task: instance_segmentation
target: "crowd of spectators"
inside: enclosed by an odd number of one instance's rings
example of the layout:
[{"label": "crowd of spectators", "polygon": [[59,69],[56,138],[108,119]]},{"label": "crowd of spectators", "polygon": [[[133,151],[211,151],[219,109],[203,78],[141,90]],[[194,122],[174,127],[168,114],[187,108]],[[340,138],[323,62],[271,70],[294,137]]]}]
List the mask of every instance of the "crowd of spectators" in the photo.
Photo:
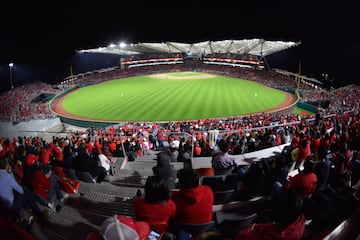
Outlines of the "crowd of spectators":
[{"label": "crowd of spectators", "polygon": [[[231,173],[238,174],[235,199],[240,200],[247,200],[257,195],[269,197],[270,209],[278,213],[283,213],[278,209],[283,198],[291,198],[295,205],[288,207],[295,211],[291,216],[278,216],[268,219],[265,225],[259,225],[258,232],[245,231],[239,232],[238,239],[260,239],[253,237],[264,231],[276,230],[274,234],[289,233],[289,226],[296,227],[298,233],[293,239],[299,239],[298,235],[306,234],[304,219],[313,220],[307,229],[312,233],[326,234],[343,220],[350,216],[358,206],[360,173],[359,154],[360,142],[359,103],[357,98],[360,92],[359,86],[348,86],[328,92],[318,88],[318,101],[329,98],[330,104],[328,108],[318,112],[315,116],[302,117],[295,114],[266,113],[222,119],[206,119],[195,121],[156,123],[127,123],[103,129],[99,128],[92,128],[85,131],[72,133],[65,137],[54,136],[51,142],[35,136],[28,136],[0,139],[1,176],[6,180],[10,176],[14,178],[10,185],[22,196],[22,207],[30,204],[37,215],[43,214],[32,205],[33,200],[28,198],[28,191],[36,191],[41,184],[33,179],[37,176],[45,177],[48,172],[44,166],[48,164],[89,172],[98,182],[103,181],[105,176],[111,174],[106,157],[123,157],[131,151],[139,157],[151,150],[164,150],[164,140],[171,146],[166,154],[158,154],[157,165],[153,170],[154,178],[147,178],[144,197],[138,196],[137,214],[141,220],[157,225],[158,221],[139,209],[150,204],[156,204],[159,209],[164,207],[164,203],[177,209],[166,213],[164,217],[166,224],[155,229],[164,233],[170,229],[169,220],[173,219],[179,223],[196,223],[209,221],[212,217],[210,209],[213,200],[210,189],[198,184],[199,173],[191,170],[191,164],[178,172],[179,184],[179,191],[170,192],[176,187],[175,182],[176,174],[168,174],[171,170],[168,164],[174,161],[183,161],[189,163],[190,157],[214,157],[213,166],[225,168]],[[1,95],[2,104],[0,108],[1,116],[15,121],[32,119],[32,115],[49,117],[46,112],[49,108],[37,107],[38,111],[31,110],[28,106],[33,98],[45,91],[55,94],[57,90],[41,83],[35,83],[14,89]],[[294,88],[294,82],[289,79],[270,72],[226,67],[227,66],[201,66],[203,71],[224,74],[256,81],[272,87],[285,88]],[[289,154],[271,159],[263,159],[247,168],[239,168],[231,156],[288,143]],[[106,80],[150,72],[162,71],[170,66],[136,68],[127,70],[115,70],[102,73],[100,77],[96,74],[77,79],[78,83],[94,84]],[[191,66],[177,65],[171,67],[172,71],[187,71]],[[56,186],[51,186],[52,179],[48,177],[49,188],[53,189],[57,198],[63,198]],[[7,210],[12,210],[19,217],[19,208],[9,201]],[[10,199],[2,186],[0,192],[1,200]],[[286,175],[292,170],[299,171],[295,177]],[[198,202],[198,206],[187,206],[188,201]],[[301,201],[296,194],[288,196],[290,189],[300,195]],[[45,199],[50,203],[52,198],[46,194]],[[300,206],[303,212],[290,208]],[[303,96],[308,99],[308,91],[304,91]],[[214,171],[214,174],[224,174],[224,171]],[[188,217],[196,212],[196,218]],[[158,195],[150,194],[150,188],[152,193],[158,191]]]},{"label": "crowd of spectators", "polygon": [[59,92],[59,91],[51,87],[51,85],[39,81],[35,81],[15,88],[9,91],[5,92],[0,95],[1,106],[0,107],[0,119],[15,122],[27,121],[33,119],[44,119],[49,118],[54,116],[50,111],[45,103],[32,103],[32,100],[41,94],[45,93],[54,95]]},{"label": "crowd of spectators", "polygon": [[[146,153],[153,145],[148,143],[149,135],[158,134],[157,130],[162,128],[163,141],[168,141],[170,147],[174,142],[178,152],[178,159],[171,159],[170,150],[168,155],[159,154],[157,159],[167,174],[165,162],[178,161],[187,153],[191,153],[188,146],[196,142],[201,146],[200,156],[214,156],[217,151],[220,157],[228,155],[229,165],[239,176],[242,188],[237,188],[237,198],[244,201],[257,194],[276,196],[276,192],[281,192],[282,187],[298,189],[308,209],[313,209],[316,205],[324,208],[316,208],[319,215],[326,213],[319,210],[323,209],[333,219],[325,223],[323,218],[316,219],[312,210],[313,228],[314,231],[332,228],[345,218],[345,214],[333,217],[335,206],[342,205],[344,200],[348,201],[358,183],[358,154],[360,143],[358,113],[351,112],[339,113],[327,116],[317,114],[314,119],[301,119],[294,117],[297,121],[291,122],[284,121],[286,117],[277,125],[272,125],[272,114],[257,116],[251,116],[229,121],[217,121],[213,120],[197,121],[196,124],[188,122],[177,122],[156,125],[130,124],[104,129],[89,129],[85,132],[78,132],[66,137],[54,137],[52,141],[48,142],[38,137],[21,137],[10,139],[2,138],[0,155],[4,157],[8,155],[12,173],[20,184],[24,186],[34,187],[33,182],[29,182],[34,173],[33,164],[54,164],[58,166],[66,166],[87,171],[102,181],[104,175],[108,174],[105,168],[100,165],[99,153],[111,157],[116,155],[116,150],[121,149],[119,156],[124,156],[124,153],[134,151],[139,156]],[[265,168],[265,158],[261,164],[251,164],[249,168],[240,172],[237,165],[231,159],[232,155],[242,154],[242,148],[246,146],[246,151],[275,146],[285,143],[290,143],[290,154],[286,161],[287,166],[301,169],[302,162],[305,170],[301,171],[288,184],[277,170],[285,169],[284,162],[279,160],[275,165],[271,176],[259,178],[261,172],[267,173],[272,167]],[[294,181],[307,172],[314,176],[311,186],[302,186],[304,180],[298,180],[296,186]],[[163,174],[158,169],[160,165],[154,169],[154,174],[168,184],[168,179],[176,177]],[[273,186],[266,182],[267,189],[264,188],[264,181],[254,181],[254,177],[258,180],[265,179],[272,179]],[[352,198],[352,205],[348,205],[344,212],[350,212],[356,204]],[[84,158],[88,159],[85,168],[78,168],[77,161],[84,164]],[[310,167],[304,162],[309,161],[310,156],[314,166]],[[189,135],[177,135],[184,131]],[[212,138],[215,133],[215,146]],[[319,167],[326,161],[324,168]],[[65,155],[69,158],[65,164]],[[256,182],[257,186],[249,185]],[[155,145],[160,145],[156,140]],[[326,208],[323,200],[327,203]],[[249,128],[250,124],[255,126]],[[270,162],[268,166],[274,165]]]}]

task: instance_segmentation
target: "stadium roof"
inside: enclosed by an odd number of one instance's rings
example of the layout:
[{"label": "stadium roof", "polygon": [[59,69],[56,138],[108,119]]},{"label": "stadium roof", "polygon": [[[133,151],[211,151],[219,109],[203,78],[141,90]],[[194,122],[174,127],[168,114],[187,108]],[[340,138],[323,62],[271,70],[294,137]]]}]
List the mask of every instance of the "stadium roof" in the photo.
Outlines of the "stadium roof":
[{"label": "stadium roof", "polygon": [[125,55],[132,55],[144,53],[183,53],[197,55],[206,55],[216,53],[249,54],[264,57],[277,52],[293,47],[298,46],[302,42],[280,41],[269,41],[262,39],[247,39],[243,40],[232,40],[210,41],[206,41],[195,43],[166,42],[158,43],[147,43],[125,44],[127,43],[111,44],[106,47],[102,47],[84,50],[80,50],[77,52],[99,53],[103,53]]}]

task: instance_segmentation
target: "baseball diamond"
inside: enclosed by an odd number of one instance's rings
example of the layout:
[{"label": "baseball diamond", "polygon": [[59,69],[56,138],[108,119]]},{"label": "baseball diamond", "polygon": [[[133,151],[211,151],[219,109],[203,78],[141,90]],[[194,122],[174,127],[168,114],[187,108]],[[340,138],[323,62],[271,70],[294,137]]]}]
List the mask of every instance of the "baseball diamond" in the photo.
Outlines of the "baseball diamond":
[{"label": "baseball diamond", "polygon": [[110,80],[102,83],[83,87],[64,95],[51,104],[53,112],[61,116],[74,119],[99,122],[154,121],[178,121],[202,119],[232,117],[244,115],[268,112],[276,112],[294,105],[298,99],[295,95],[276,89],[270,88],[258,82],[225,76],[199,72],[169,72]]}]

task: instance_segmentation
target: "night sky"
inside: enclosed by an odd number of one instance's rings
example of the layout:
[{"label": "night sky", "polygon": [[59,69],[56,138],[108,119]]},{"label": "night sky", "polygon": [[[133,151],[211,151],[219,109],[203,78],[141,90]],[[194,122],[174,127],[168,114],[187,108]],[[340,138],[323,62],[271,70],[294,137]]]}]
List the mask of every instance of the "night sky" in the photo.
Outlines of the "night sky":
[{"label": "night sky", "polygon": [[245,3],[241,1],[199,1],[131,1],[125,4],[121,1],[110,3],[106,1],[87,2],[80,6],[76,1],[56,3],[50,0],[48,5],[41,3],[21,3],[14,1],[8,3],[8,7],[2,9],[3,14],[0,15],[0,91],[10,90],[8,62],[14,62],[12,73],[15,87],[30,81],[38,80],[50,83],[57,83],[70,74],[70,66],[72,66],[74,74],[96,68],[117,65],[118,56],[106,57],[102,55],[84,59],[75,54],[76,50],[99,47],[122,41],[129,43],[170,41],[192,43],[209,40],[215,40],[262,38],[266,40],[301,41],[301,45],[266,57],[270,66],[296,72],[301,61],[301,74],[321,80],[321,73],[327,73],[333,81],[334,86],[338,87],[352,83],[357,83],[357,59],[360,52],[360,44],[357,37],[360,28],[355,22],[356,8],[343,2],[321,4],[317,2],[289,1],[285,2],[273,1],[249,1]]}]

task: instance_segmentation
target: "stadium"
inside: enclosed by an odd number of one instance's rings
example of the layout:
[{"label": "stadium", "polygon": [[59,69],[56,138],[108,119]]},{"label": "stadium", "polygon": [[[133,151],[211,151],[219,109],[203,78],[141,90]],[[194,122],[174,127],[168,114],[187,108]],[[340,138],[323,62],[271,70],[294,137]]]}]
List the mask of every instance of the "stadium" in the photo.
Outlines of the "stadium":
[{"label": "stadium", "polygon": [[[300,42],[269,41],[262,39],[207,41],[191,44],[178,42],[122,44],[78,51],[82,54],[105,54],[118,55],[118,65],[76,74],[71,74],[60,82],[52,85],[41,82],[32,82],[1,94],[1,119],[0,134],[3,138],[2,145],[10,151],[11,146],[28,145],[28,149],[42,148],[50,142],[62,150],[66,146],[95,145],[100,143],[103,153],[107,147],[112,171],[100,184],[94,176],[80,175],[80,171],[69,173],[63,171],[66,167],[62,166],[60,170],[54,165],[53,170],[60,178],[77,180],[81,186],[65,200],[60,211],[50,211],[48,219],[43,222],[37,222],[29,227],[31,233],[40,239],[85,239],[91,233],[99,230],[103,221],[116,213],[137,218],[131,203],[139,190],[143,190],[147,177],[153,175],[152,168],[157,164],[154,160],[159,152],[168,151],[172,142],[176,142],[179,151],[183,149],[182,145],[188,143],[191,147],[190,166],[199,172],[202,181],[212,167],[211,159],[221,139],[231,142],[233,155],[238,163],[247,169],[252,163],[281,154],[292,145],[292,141],[283,141],[284,135],[291,134],[291,140],[305,133],[312,142],[316,134],[335,138],[334,142],[343,144],[342,137],[345,132],[350,135],[346,144],[348,169],[352,160],[352,152],[359,150],[359,140],[356,134],[359,103],[357,99],[360,89],[356,84],[329,90],[318,80],[280,69],[272,69],[265,58],[272,54],[298,46]],[[324,228],[308,235],[304,234],[303,239],[313,239],[318,236],[338,237],[346,231],[347,236],[359,233],[345,223],[353,220],[351,214]],[[256,199],[258,209],[266,198],[258,192],[254,198],[244,200],[229,198],[220,200],[213,205],[214,216],[234,203],[244,203]],[[33,194],[41,208],[46,208],[46,201],[40,196]],[[171,163],[176,171],[184,168],[184,162],[176,161]],[[108,148],[113,142],[121,151],[117,154]],[[292,168],[288,176],[296,175],[300,170]],[[340,233],[332,232],[337,226],[342,226]],[[57,161],[55,153],[48,162]],[[214,226],[221,227],[215,216]],[[156,136],[158,141],[152,141],[149,136]],[[134,159],[129,160],[132,152],[136,153]],[[68,192],[68,188],[61,185],[62,191]],[[357,183],[349,181],[350,187]],[[259,216],[264,212],[253,212]],[[162,135],[161,144],[158,133]],[[137,146],[136,151],[130,146]]]}]

